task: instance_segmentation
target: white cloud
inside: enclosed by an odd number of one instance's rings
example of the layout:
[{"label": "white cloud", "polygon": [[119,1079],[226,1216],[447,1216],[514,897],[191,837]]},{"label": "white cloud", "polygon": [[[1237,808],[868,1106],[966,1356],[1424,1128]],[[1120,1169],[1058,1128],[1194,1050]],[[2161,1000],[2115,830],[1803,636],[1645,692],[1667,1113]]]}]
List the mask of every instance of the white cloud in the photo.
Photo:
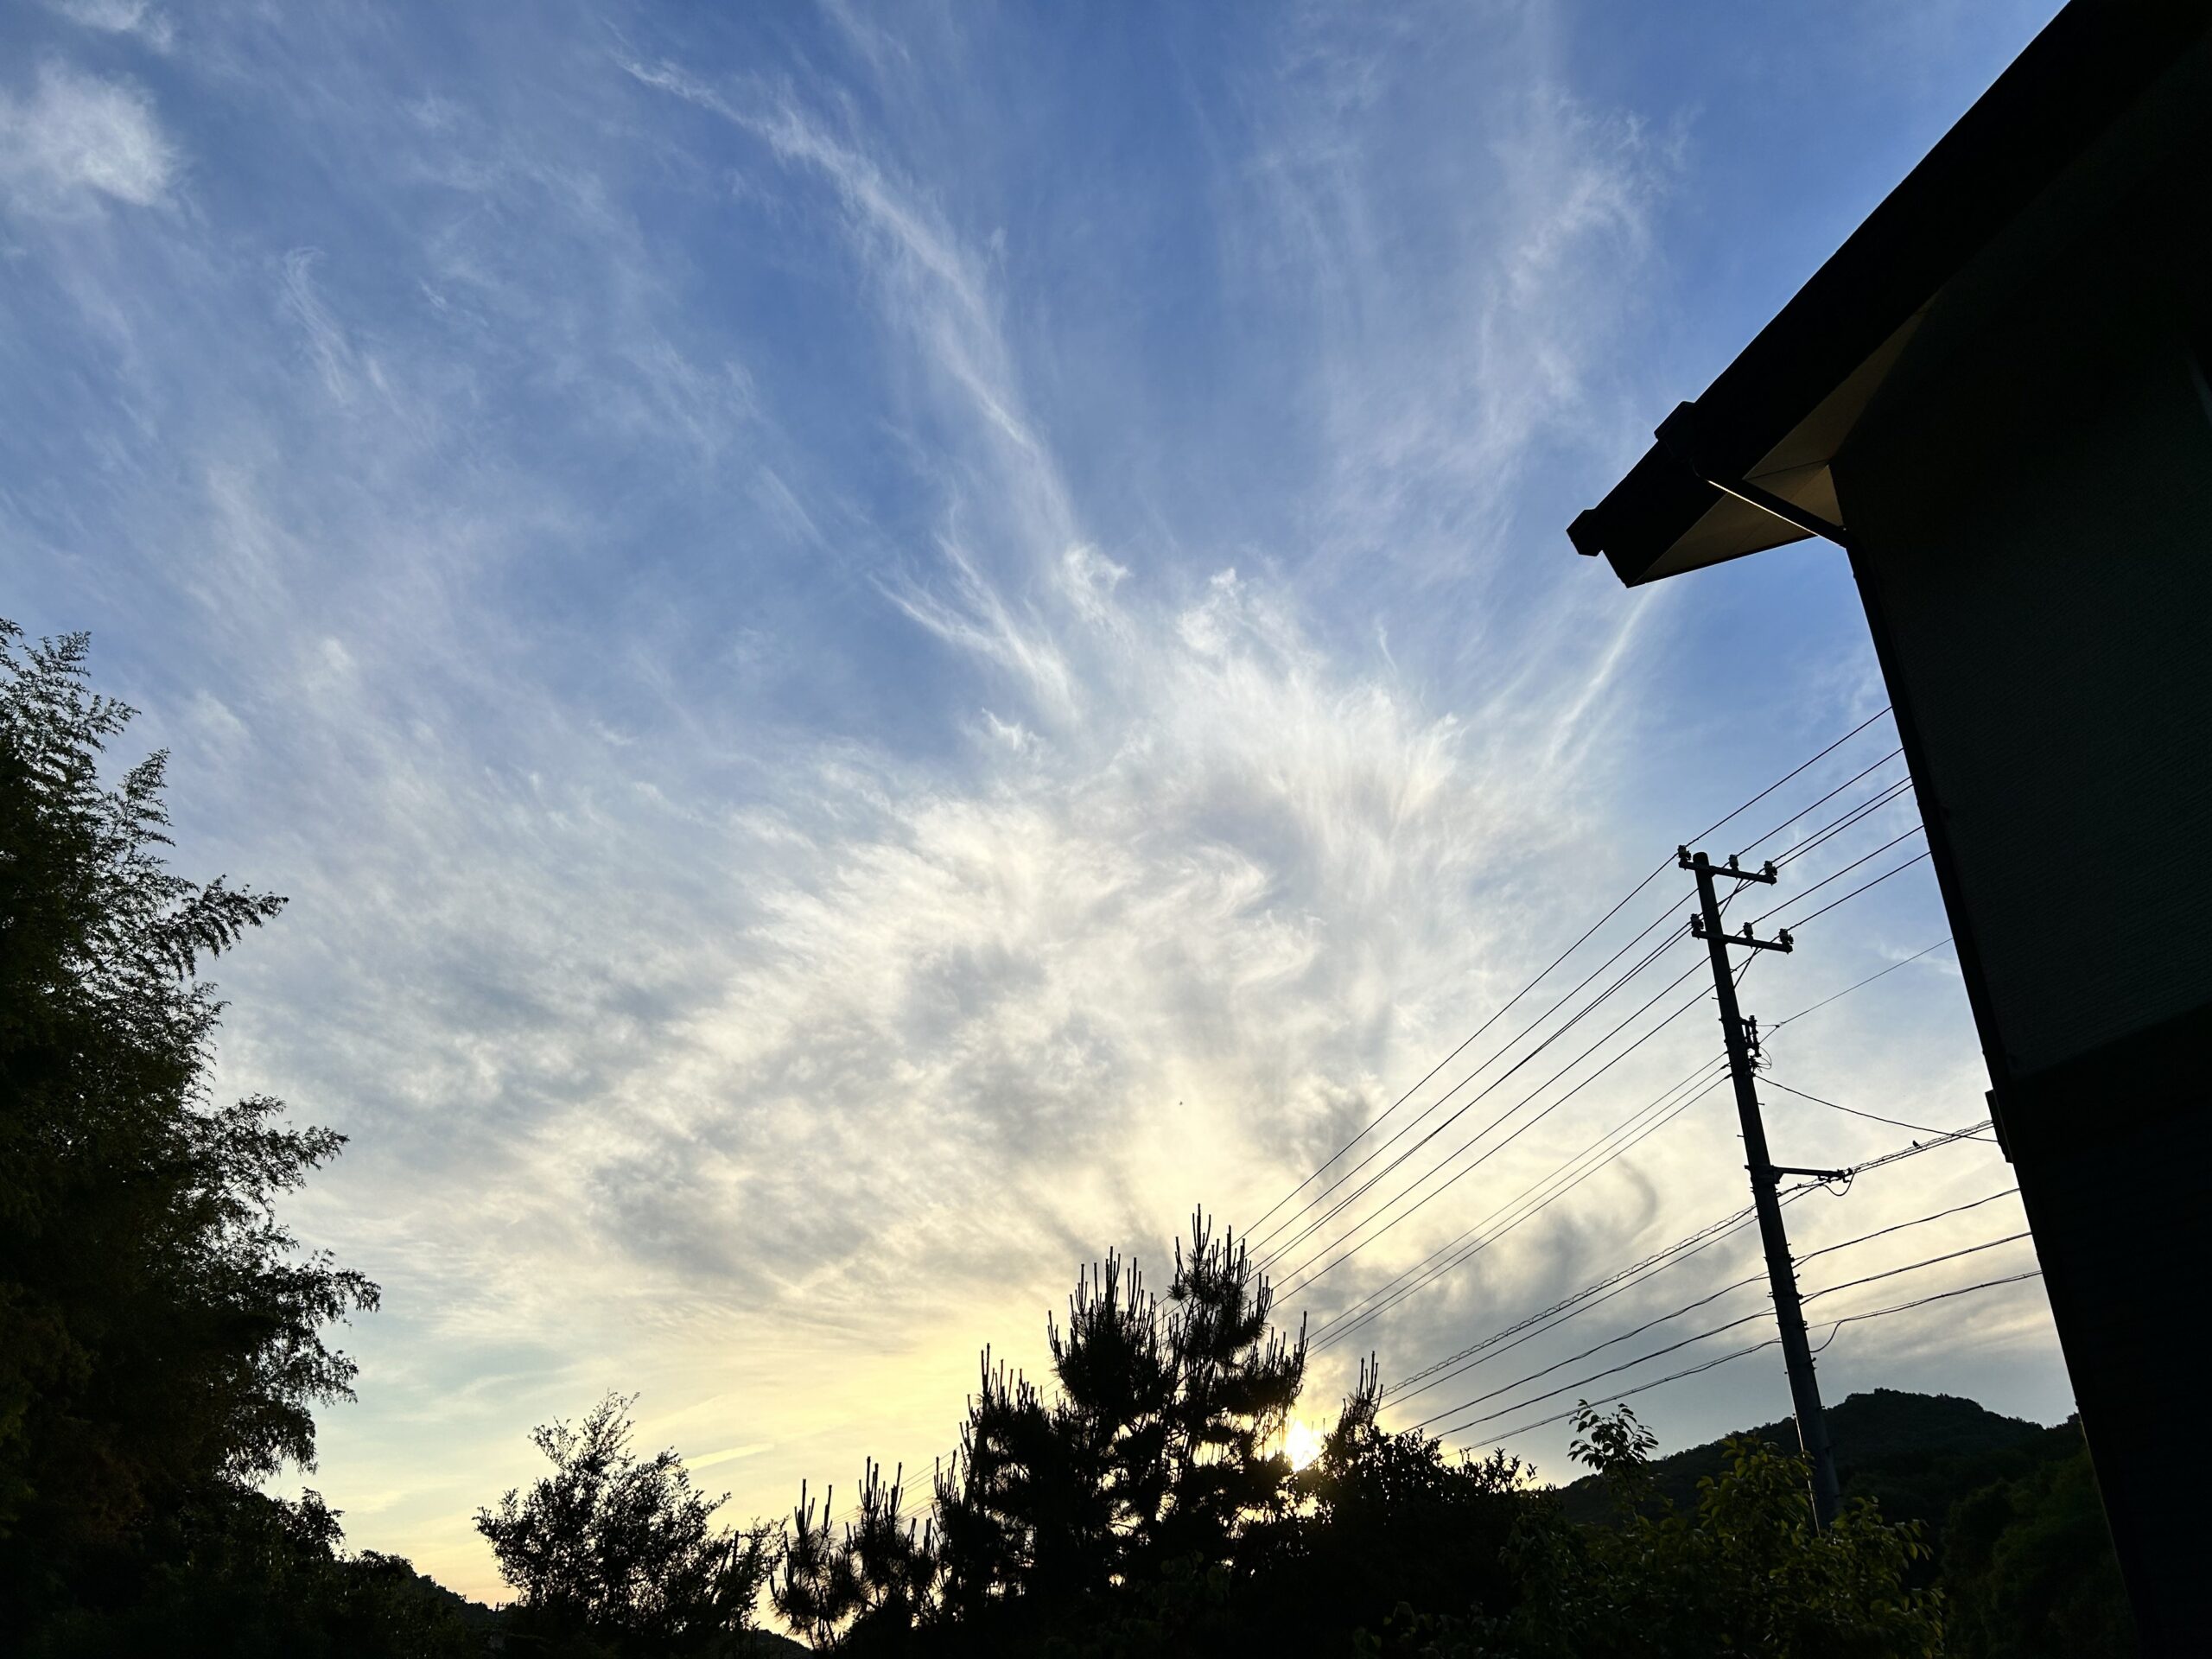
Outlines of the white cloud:
[{"label": "white cloud", "polygon": [[157,51],[167,51],[174,41],[174,26],[168,14],[148,0],[49,0],[56,10],[80,26],[107,33],[136,36]]},{"label": "white cloud", "polygon": [[[386,56],[271,30],[238,48],[251,86],[318,136],[312,186],[221,237],[258,257],[181,257],[156,276],[94,247],[60,289],[127,320],[114,405],[143,412],[147,435],[72,503],[67,540],[122,549],[102,570],[163,696],[134,694],[177,750],[182,844],[295,898],[283,925],[228,963],[225,1075],[354,1135],[345,1159],[301,1197],[300,1231],[384,1280],[386,1310],[362,1326],[363,1403],[327,1418],[325,1488],[362,1531],[478,1593],[494,1587],[467,1514],[526,1467],[525,1428],[611,1386],[645,1390],[644,1431],[726,1462],[741,1509],[772,1511],[798,1484],[946,1445],[982,1340],[1027,1359],[1075,1262],[1112,1243],[1156,1253],[1196,1199],[1253,1216],[1494,1005],[1660,833],[1617,810],[1623,678],[1648,661],[1660,613],[1501,535],[1533,454],[1577,437],[1636,286],[1669,156],[1640,125],[1560,93],[1537,46],[1366,53],[1300,36],[1245,88],[1254,145],[1200,182],[1232,315],[1257,314],[1273,399],[1254,432],[1207,431],[1196,475],[1286,439],[1316,458],[1267,499],[1178,494],[1145,470],[1143,396],[1104,400],[1131,442],[1086,446],[1046,327],[1005,156],[967,147],[934,113],[963,102],[933,39],[855,37],[880,98],[810,71],[787,83],[605,60],[601,33],[495,54],[484,83],[392,97]],[[1642,1236],[1646,1225],[1736,1207],[1741,1173],[1661,1140],[1386,1333],[1394,1363]],[[132,197],[24,150],[22,110],[106,94],[143,117],[141,196],[174,189],[176,165],[138,93],[54,69],[0,128],[9,192],[53,205]],[[1439,1205],[1372,1254],[1385,1275],[1466,1221]],[[1565,1114],[1498,1170],[1511,1185],[1590,1136]],[[836,699],[871,652],[891,659],[892,697]],[[1935,1088],[1895,1044],[1897,1109]],[[1126,491],[1159,534],[1100,523]],[[1788,1033],[1817,1078],[1826,1058],[1812,1020]],[[772,330],[805,327],[823,353],[779,353]]]},{"label": "white cloud", "polygon": [[159,202],[168,194],[178,168],[175,150],[162,129],[149,97],[130,83],[84,74],[62,63],[41,65],[28,99],[0,92],[0,188],[16,206],[34,211],[60,212],[82,208],[100,196],[143,207]]}]

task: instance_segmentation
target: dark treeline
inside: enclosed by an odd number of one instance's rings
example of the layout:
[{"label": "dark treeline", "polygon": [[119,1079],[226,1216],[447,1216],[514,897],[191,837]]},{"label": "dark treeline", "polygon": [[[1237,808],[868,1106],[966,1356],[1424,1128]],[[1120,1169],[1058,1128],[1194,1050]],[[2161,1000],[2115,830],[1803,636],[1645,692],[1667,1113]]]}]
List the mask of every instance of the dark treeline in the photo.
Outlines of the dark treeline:
[{"label": "dark treeline", "polygon": [[2127,1651],[2126,1612],[2079,1433],[2012,1424],[1951,1401],[1930,1415],[1905,1396],[1861,1396],[1879,1457],[1846,1478],[1859,1497],[1826,1535],[1811,1530],[1805,1469],[1772,1429],[1666,1460],[1629,1410],[1580,1414],[1575,1453],[1592,1481],[1561,1493],[1503,1453],[1476,1459],[1382,1426],[1370,1367],[1303,1470],[1281,1448],[1307,1381],[1303,1341],[1274,1326],[1269,1289],[1236,1238],[1198,1216],[1160,1291],[1118,1255],[1081,1272],[1064,1313],[1046,1321],[1050,1374],[1033,1380],[985,1357],[953,1464],[921,1492],[869,1465],[850,1520],[804,1491],[787,1520],[730,1526],[671,1451],[641,1452],[620,1396],[532,1436],[547,1471],[476,1516],[514,1599],[498,1610],[464,1601],[392,1556],[347,1548],[340,1516],[312,1492],[284,1503],[260,1489],[283,1468],[313,1468],[315,1411],[350,1397],[356,1370],[329,1333],[378,1302],[377,1287],[293,1239],[275,1205],[340,1149],[340,1136],[290,1124],[275,1100],[220,1101],[212,1085],[219,1004],[202,968],[278,913],[280,899],[169,871],[162,755],[103,772],[130,711],[90,691],[82,638],[32,645],[0,621],[0,1651],[33,1656],[459,1656],[499,1652],[584,1659],[758,1653],[798,1643],[855,1654],[1115,1656],[1258,1652],[1388,1656],[2095,1654]]}]

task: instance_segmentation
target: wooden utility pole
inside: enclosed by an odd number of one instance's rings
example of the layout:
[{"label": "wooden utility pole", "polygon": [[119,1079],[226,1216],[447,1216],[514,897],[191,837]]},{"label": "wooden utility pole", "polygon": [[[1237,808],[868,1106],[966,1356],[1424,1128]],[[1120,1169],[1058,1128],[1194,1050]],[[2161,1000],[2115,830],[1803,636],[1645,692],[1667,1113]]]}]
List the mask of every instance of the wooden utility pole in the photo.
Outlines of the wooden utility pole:
[{"label": "wooden utility pole", "polygon": [[1678,863],[1695,877],[1700,908],[1690,926],[1707,944],[1758,1224],[1802,1448],[1811,1463],[1813,1503],[1816,1524],[1825,1530],[1840,1508],[1840,1490],[1777,1192],[1779,1177],[1786,1173],[1824,1176],[1831,1172],[1777,1168],[1770,1160],[1754,1082],[1753,1045],[1738,1007],[1729,947],[1789,952],[1794,944],[1786,928],[1770,941],[1755,938],[1749,923],[1734,937],[1723,932],[1715,877],[1771,886],[1779,879],[1770,861],[1757,871],[1740,868],[1735,857],[1716,868],[1704,853],[1678,848]]}]

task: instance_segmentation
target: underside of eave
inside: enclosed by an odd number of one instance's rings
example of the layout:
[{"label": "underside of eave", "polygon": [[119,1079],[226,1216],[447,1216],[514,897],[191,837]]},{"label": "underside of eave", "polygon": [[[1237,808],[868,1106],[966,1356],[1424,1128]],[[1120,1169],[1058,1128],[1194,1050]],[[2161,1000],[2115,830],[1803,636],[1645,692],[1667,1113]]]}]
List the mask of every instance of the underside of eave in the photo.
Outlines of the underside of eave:
[{"label": "underside of eave", "polygon": [[1712,469],[1699,477],[1660,448],[1649,450],[1597,506],[1578,517],[1569,533],[1580,553],[1604,553],[1624,584],[1636,585],[1804,537],[1714,490],[1703,478],[1754,483],[1832,523],[1836,519],[1798,488],[1834,498],[1824,472],[1935,297],[2053,186],[2207,30],[2203,4],[2123,3],[2121,0],[2074,0],[1698,399],[1702,464]]},{"label": "underside of eave", "polygon": [[[1804,531],[1700,480],[1672,455],[1656,445],[1595,514],[1594,535],[1623,585],[1636,586],[1808,538]],[[1924,304],[1891,332],[1883,343],[1765,447],[1745,479],[1833,524],[1842,520],[1828,465],[1897,364],[1930,308]],[[1611,526],[1631,517],[1642,527],[1670,526],[1663,540],[1618,536]],[[1739,432],[1731,437],[1742,448],[1761,441]]]}]

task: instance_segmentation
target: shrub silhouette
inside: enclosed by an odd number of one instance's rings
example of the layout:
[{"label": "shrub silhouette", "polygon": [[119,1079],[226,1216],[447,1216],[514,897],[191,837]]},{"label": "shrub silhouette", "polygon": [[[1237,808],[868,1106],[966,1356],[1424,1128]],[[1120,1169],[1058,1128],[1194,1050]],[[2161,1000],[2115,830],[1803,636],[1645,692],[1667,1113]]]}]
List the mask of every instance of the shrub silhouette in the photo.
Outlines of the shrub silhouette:
[{"label": "shrub silhouette", "polygon": [[609,1394],[577,1426],[556,1421],[532,1431],[531,1440],[555,1466],[524,1493],[510,1489],[497,1508],[480,1510],[476,1524],[494,1551],[502,1575],[518,1592],[519,1620],[530,1633],[554,1640],[587,1637],[616,1653],[658,1656],[719,1652],[751,1625],[754,1603],[774,1560],[775,1528],[759,1524],[736,1532],[716,1529],[711,1516],[725,1499],[700,1494],[672,1449],[642,1459],[632,1451],[631,1399]]}]

